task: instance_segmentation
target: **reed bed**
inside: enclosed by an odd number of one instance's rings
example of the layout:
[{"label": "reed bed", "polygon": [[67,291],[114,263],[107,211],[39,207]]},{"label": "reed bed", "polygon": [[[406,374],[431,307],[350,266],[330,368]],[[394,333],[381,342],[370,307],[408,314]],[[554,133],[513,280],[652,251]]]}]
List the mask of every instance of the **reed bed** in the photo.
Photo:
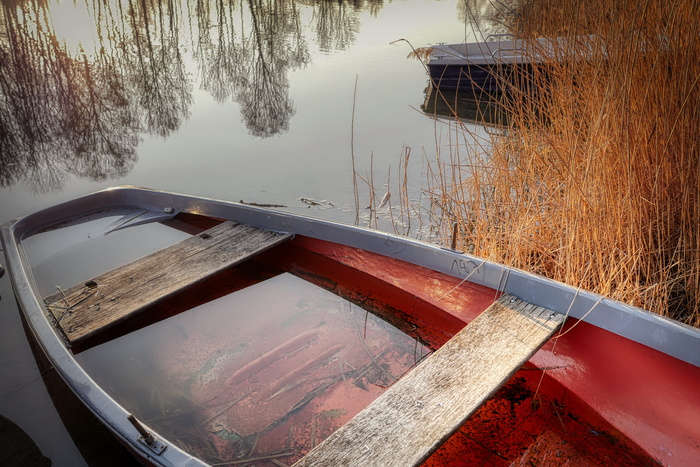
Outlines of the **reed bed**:
[{"label": "reed bed", "polygon": [[[587,40],[572,41],[558,55],[503,86],[510,86],[509,98],[498,101],[508,116],[505,131],[490,136],[483,149],[465,146],[464,141],[473,137],[466,125],[452,129],[428,170],[428,191],[431,201],[431,219],[438,219],[442,237],[448,242],[455,222],[459,232],[457,247],[468,252],[586,289],[700,327],[700,35],[696,21],[700,16],[700,1],[658,0],[631,2],[620,0],[531,0],[521,3],[511,30],[520,38],[591,35]],[[531,52],[538,53],[534,40]]]}]

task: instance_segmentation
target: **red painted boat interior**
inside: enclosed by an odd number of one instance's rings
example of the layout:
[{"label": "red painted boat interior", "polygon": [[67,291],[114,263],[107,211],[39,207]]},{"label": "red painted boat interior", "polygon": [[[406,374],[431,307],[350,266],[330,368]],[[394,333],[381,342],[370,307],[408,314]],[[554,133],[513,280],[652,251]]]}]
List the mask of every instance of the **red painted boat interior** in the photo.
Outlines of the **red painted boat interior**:
[{"label": "red painted boat interior", "polygon": [[[609,387],[606,373],[585,376],[576,370],[581,364],[592,366],[605,365],[605,342],[613,340],[615,346],[634,353],[633,348],[642,346],[584,323],[570,320],[560,338],[551,341],[428,460],[425,465],[557,465],[568,463],[574,465],[653,465],[657,462],[642,448],[598,413],[606,415],[625,394],[616,392],[622,387]],[[397,287],[419,299],[425,304],[425,308],[407,313],[410,320],[421,325],[442,328],[446,333],[431,333],[428,342],[437,348],[491,304],[500,294],[495,290],[466,282],[462,283],[459,279],[392,259],[347,247],[305,238],[298,238],[294,241],[312,251],[370,275],[373,279],[355,283],[360,290],[375,282],[370,288],[377,297],[383,294],[376,282],[378,278],[387,288]],[[625,404],[631,412],[625,416],[632,424],[645,417],[646,404],[636,404],[637,411]],[[599,353],[581,352],[581,345],[587,350],[586,338],[592,333],[597,336]],[[635,370],[634,384],[640,385],[649,375]],[[637,439],[644,439],[638,431],[629,430]],[[456,325],[446,314],[460,320]],[[664,356],[675,364],[683,363]],[[683,381],[677,381],[676,387],[682,387]],[[698,412],[688,412],[689,417]],[[561,374],[570,375],[562,379]]]},{"label": "red painted boat interior", "polygon": [[583,322],[571,320],[563,330],[562,337],[551,341],[530,360],[536,366],[553,368],[546,373],[575,394],[664,465],[695,465],[700,457],[700,368],[661,353],[650,348]]},{"label": "red painted boat interior", "polygon": [[[692,465],[700,456],[700,369],[588,324],[570,319],[560,335],[549,342],[490,400],[428,459],[424,465],[658,465]],[[293,240],[269,250],[186,292],[154,306],[150,311],[99,336],[104,341],[274,276],[288,272],[376,312],[403,331],[434,349],[438,348],[491,304],[499,295],[498,291],[391,258],[345,246],[297,235]],[[212,221],[199,219],[197,228],[207,228]],[[100,342],[86,342],[85,349]]]}]

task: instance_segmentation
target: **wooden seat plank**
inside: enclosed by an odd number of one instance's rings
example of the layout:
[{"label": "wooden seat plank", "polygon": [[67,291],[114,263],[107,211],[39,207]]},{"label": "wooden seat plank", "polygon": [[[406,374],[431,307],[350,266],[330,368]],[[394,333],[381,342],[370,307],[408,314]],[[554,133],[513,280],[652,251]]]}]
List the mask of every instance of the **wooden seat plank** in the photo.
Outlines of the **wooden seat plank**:
[{"label": "wooden seat plank", "polygon": [[522,301],[510,295],[504,295],[439,349],[396,383],[370,405],[296,463],[294,467],[327,465],[342,466],[402,466],[419,465],[450,436],[548,340],[564,321],[564,315]]},{"label": "wooden seat plank", "polygon": [[273,232],[228,221],[178,243],[96,277],[91,280],[45,298],[45,303],[71,344],[78,343],[134,315],[144,308],[157,302],[269,248],[289,239],[292,235]]}]

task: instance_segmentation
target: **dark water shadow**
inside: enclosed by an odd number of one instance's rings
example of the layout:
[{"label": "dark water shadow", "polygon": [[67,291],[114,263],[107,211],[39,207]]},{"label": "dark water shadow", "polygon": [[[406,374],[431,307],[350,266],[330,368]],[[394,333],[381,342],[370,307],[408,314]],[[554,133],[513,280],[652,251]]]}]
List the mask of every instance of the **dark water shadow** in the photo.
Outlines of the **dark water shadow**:
[{"label": "dark water shadow", "polygon": [[[22,314],[22,325],[46,389],[57,412],[63,424],[86,463],[91,466],[120,467],[136,467],[142,465],[117,439],[76,396],[65,383],[53,367],[33,335]],[[51,465],[50,459],[47,464],[26,463],[17,465]],[[0,456],[0,465],[5,466]]]},{"label": "dark water shadow", "polygon": [[0,413],[0,432],[2,435],[0,438],[0,465],[7,467],[35,466],[40,467],[52,465],[51,460],[43,455],[38,447],[34,442],[22,429]]}]

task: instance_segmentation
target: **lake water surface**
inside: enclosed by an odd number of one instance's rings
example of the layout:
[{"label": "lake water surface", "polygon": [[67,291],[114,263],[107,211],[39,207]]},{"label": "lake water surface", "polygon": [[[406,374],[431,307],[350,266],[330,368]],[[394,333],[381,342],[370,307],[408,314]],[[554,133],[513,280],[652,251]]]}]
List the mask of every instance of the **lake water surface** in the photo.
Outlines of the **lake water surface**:
[{"label": "lake water surface", "polygon": [[[458,42],[505,31],[491,2],[483,0],[406,0],[384,1],[273,0],[93,1],[51,1],[3,2],[0,12],[0,223],[77,196],[116,185],[128,184],[229,200],[281,205],[286,210],[353,224],[358,214],[353,187],[353,169],[366,180],[372,179],[380,198],[388,188],[395,192],[407,155],[410,195],[418,199],[426,165],[451,130],[449,124],[421,113],[428,78],[420,61],[406,57],[412,49],[442,42]],[[8,278],[0,278],[0,413],[25,431],[54,465],[79,466],[87,463],[73,444],[48,395],[23,330]],[[359,179],[359,222],[367,225],[369,196],[366,183]],[[476,135],[483,131],[475,122],[471,129]]]}]

